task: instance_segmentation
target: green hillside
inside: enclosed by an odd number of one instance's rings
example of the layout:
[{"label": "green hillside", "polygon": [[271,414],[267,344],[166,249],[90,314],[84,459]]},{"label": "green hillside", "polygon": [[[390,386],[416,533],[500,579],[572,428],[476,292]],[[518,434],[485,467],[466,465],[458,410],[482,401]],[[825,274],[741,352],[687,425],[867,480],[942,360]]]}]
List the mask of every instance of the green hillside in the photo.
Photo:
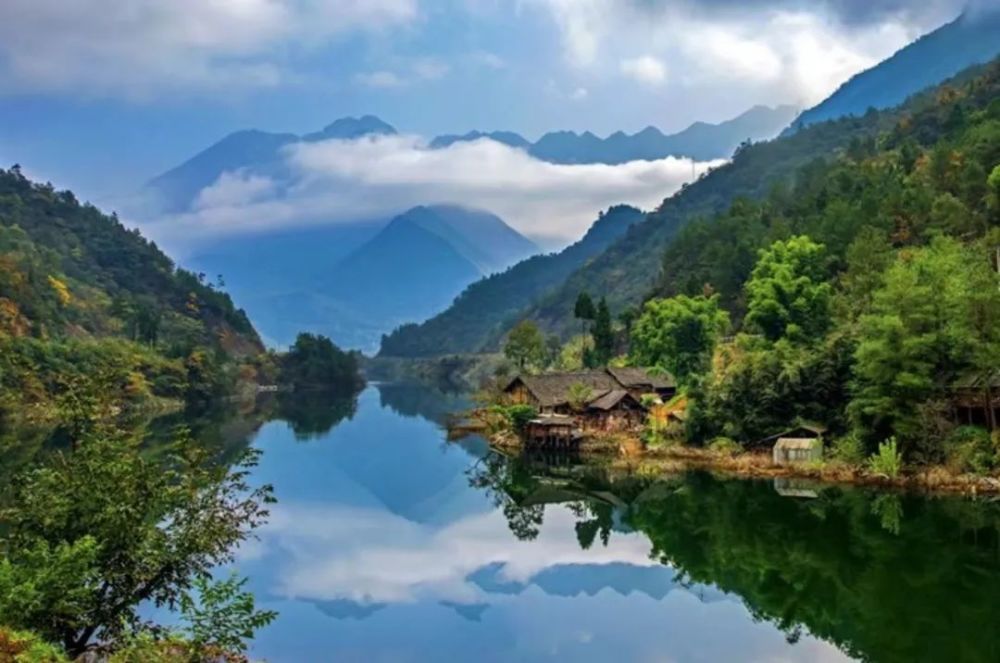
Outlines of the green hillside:
[{"label": "green hillside", "polygon": [[[932,91],[916,96],[901,107],[886,111],[872,111],[859,118],[846,118],[812,125],[794,134],[768,142],[748,145],[738,151],[731,162],[710,172],[668,199],[642,223],[598,257],[572,274],[565,283],[524,311],[522,315],[539,321],[543,327],[564,335],[573,329],[573,306],[580,291],[606,297],[614,313],[641,304],[660,280],[663,254],[680,230],[696,219],[715,217],[739,199],[761,199],[776,190],[787,190],[802,178],[809,178],[822,164],[842,157],[852,146],[869,144],[879,136],[891,131],[918,108],[934,99],[938,92]],[[971,70],[952,80],[952,85],[960,86],[978,70]]]},{"label": "green hillside", "polygon": [[236,309],[228,295],[194,274],[178,269],[157,246],[90,205],[79,203],[72,193],[29,181],[17,167],[0,171],[0,407],[6,415],[50,415],[54,408],[73,408],[69,400],[88,397],[80,385],[85,381],[97,390],[119,394],[125,402],[140,403],[157,397],[193,401],[210,398],[238,379],[253,380],[264,348],[244,312]]},{"label": "green hillside", "polygon": [[421,324],[405,324],[383,339],[380,355],[392,357],[423,357],[462,353],[474,353],[483,349],[484,341],[506,329],[524,307],[563,281],[567,276],[628,231],[644,215],[637,209],[622,205],[611,208],[597,220],[582,239],[558,253],[534,256],[500,273],[489,276],[471,285],[443,312]]}]

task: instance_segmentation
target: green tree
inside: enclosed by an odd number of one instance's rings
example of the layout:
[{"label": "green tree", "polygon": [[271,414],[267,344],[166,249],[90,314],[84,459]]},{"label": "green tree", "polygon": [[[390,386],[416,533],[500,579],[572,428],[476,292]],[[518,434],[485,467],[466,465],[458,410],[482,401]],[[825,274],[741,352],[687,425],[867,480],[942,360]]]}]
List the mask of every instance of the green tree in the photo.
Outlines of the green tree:
[{"label": "green tree", "polygon": [[951,380],[969,368],[984,371],[1000,369],[1000,289],[985,250],[965,248],[955,240],[942,237],[934,240],[929,247],[903,252],[887,271],[883,285],[875,294],[872,312],[861,319],[861,339],[855,354],[856,388],[849,410],[859,430],[876,439],[897,435],[902,449],[908,451],[923,427],[918,416],[918,408],[930,399],[944,395]]},{"label": "green tree", "polygon": [[508,336],[504,349],[505,356],[516,364],[520,370],[524,371],[531,366],[538,366],[544,363],[546,352],[546,345],[544,336],[535,322],[525,319],[512,329]]},{"label": "green tree", "polygon": [[609,307],[603,297],[597,306],[593,331],[594,343],[594,360],[598,366],[607,365],[614,353],[614,335]]},{"label": "green tree", "polygon": [[594,320],[597,311],[592,299],[587,292],[580,292],[576,300],[574,307],[574,314],[575,318],[581,320],[581,334],[587,335],[587,323]]},{"label": "green tree", "polygon": [[61,643],[73,658],[81,654],[94,639],[110,643],[144,627],[139,605],[175,606],[198,579],[220,564],[231,561],[234,548],[267,518],[266,505],[274,500],[270,486],[249,486],[247,470],[256,463],[257,453],[248,451],[231,470],[220,466],[182,434],[164,460],[154,461],[142,453],[138,442],[119,434],[107,433],[84,440],[75,452],[23,473],[14,482],[0,540],[6,556],[0,562],[0,614],[7,625],[37,632],[47,640]]},{"label": "green tree", "polygon": [[783,338],[798,342],[816,340],[829,328],[832,287],[826,282],[825,251],[823,246],[814,242],[808,236],[797,236],[784,241],[778,241],[760,252],[758,261],[746,286],[748,301],[746,325],[761,332],[769,340],[774,341]]},{"label": "green tree", "polygon": [[352,393],[363,387],[363,380],[360,375],[356,356],[340,349],[328,337],[307,333],[300,333],[287,353],[280,358],[280,380],[286,384],[293,385],[297,388],[330,390],[341,393]]},{"label": "green tree", "polygon": [[729,326],[729,315],[719,307],[719,295],[689,297],[684,294],[668,299],[655,299],[647,302],[641,315],[633,327],[630,359],[634,364],[647,367],[656,366],[669,370],[682,384],[687,384],[691,379],[707,370],[716,342]]}]

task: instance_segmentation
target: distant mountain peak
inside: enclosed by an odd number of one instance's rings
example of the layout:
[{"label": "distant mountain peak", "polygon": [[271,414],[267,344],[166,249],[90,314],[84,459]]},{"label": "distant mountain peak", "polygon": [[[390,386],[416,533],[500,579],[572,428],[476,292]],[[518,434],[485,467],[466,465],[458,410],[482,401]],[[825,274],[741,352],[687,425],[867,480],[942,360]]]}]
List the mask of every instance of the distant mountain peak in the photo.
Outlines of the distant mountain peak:
[{"label": "distant mountain peak", "polygon": [[310,133],[301,138],[306,141],[314,141],[332,139],[353,139],[368,135],[392,135],[397,133],[396,128],[373,115],[364,115],[360,117],[344,117],[336,120],[325,127],[321,131]]}]

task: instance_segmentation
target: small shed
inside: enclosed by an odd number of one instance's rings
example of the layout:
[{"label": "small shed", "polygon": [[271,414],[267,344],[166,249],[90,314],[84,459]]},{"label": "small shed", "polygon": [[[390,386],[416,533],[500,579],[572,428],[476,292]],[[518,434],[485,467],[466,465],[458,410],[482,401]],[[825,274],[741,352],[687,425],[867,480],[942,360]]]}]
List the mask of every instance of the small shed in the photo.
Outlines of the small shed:
[{"label": "small shed", "polygon": [[570,416],[554,414],[547,414],[530,420],[525,427],[525,439],[528,446],[547,448],[571,448],[579,441],[579,432],[576,425],[576,420]]},{"label": "small shed", "polygon": [[773,463],[779,465],[822,460],[823,442],[821,437],[801,438],[782,437],[778,439],[773,448]]},{"label": "small shed", "polygon": [[645,410],[640,402],[625,389],[614,389],[592,400],[587,407],[588,421],[605,430],[622,430],[629,427],[641,424],[645,415]]}]

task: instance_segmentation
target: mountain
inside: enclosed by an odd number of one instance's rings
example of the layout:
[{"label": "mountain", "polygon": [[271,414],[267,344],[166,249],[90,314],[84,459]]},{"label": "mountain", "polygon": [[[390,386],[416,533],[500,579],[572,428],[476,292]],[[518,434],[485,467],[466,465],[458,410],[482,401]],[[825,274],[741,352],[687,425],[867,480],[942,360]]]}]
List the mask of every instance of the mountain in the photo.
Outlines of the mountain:
[{"label": "mountain", "polygon": [[559,284],[570,274],[622,236],[644,216],[640,210],[624,205],[611,208],[596,221],[581,240],[558,253],[534,256],[500,273],[489,276],[471,285],[445,310],[424,323],[403,325],[383,340],[380,355],[398,357],[419,357],[458,353],[473,353],[482,349],[483,342],[497,331],[506,327],[514,316],[527,305]]},{"label": "mountain", "polygon": [[522,136],[514,132],[504,131],[483,132],[474,130],[462,135],[447,134],[436,137],[430,142],[430,147],[434,149],[439,149],[448,147],[459,142],[469,142],[485,138],[516,148],[528,148],[532,144]]},{"label": "mountain", "polygon": [[[263,241],[245,260],[248,283],[260,286],[242,284],[238,290],[264,289],[247,304],[253,319],[269,342],[285,345],[299,329],[325,334],[342,346],[370,350],[375,348],[381,336],[403,322],[419,321],[447,307],[469,283],[503,269],[538,251],[536,246],[490,213],[453,206],[442,205],[412,208],[373,232],[370,225],[363,229],[372,236],[338,260],[324,260],[323,253],[327,249],[318,230],[310,232],[317,245],[300,253],[291,255],[277,247],[271,252]],[[297,237],[291,246],[303,246],[306,242]],[[226,261],[231,265],[239,250]],[[266,285],[274,278],[278,284]]]},{"label": "mountain", "polygon": [[[573,308],[580,292],[606,297],[613,313],[639,304],[652,293],[662,271],[665,252],[680,231],[697,219],[715,216],[742,198],[759,199],[775,191],[787,191],[797,180],[808,176],[808,164],[821,164],[874,141],[880,135],[894,130],[911,110],[932,102],[939,89],[933,89],[913,97],[902,107],[810,125],[793,134],[772,141],[750,145],[739,150],[731,162],[711,171],[664,202],[621,238],[521,311],[508,317],[509,322],[531,317],[548,331],[568,335],[573,329]],[[477,344],[485,349],[494,349],[499,345],[503,328],[490,337],[478,339]],[[963,84],[980,71],[973,68],[952,80],[950,84]],[[720,254],[712,259],[722,263],[747,257]],[[462,328],[456,325],[455,334],[461,336]]]},{"label": "mountain", "polygon": [[242,361],[252,362],[264,351],[258,336],[243,311],[236,309],[228,295],[192,273],[178,268],[159,248],[112,216],[106,216],[93,206],[80,204],[72,193],[31,182],[16,168],[0,171],[0,348],[0,415],[49,416],[56,395],[71,385],[81,399],[88,383],[106,393],[120,391],[122,400],[139,403],[150,398],[206,399],[222,387],[230,368]]},{"label": "mountain", "polygon": [[966,13],[953,21],[911,43],[883,62],[853,77],[819,105],[805,111],[792,123],[789,132],[825,120],[852,115],[863,115],[869,108],[884,109],[900,104],[913,94],[947,79],[970,66],[987,62],[1000,54],[1000,10],[994,9]]},{"label": "mountain", "polygon": [[145,187],[145,197],[155,212],[176,213],[190,209],[201,190],[216,182],[223,173],[244,170],[257,174],[276,176],[279,180],[288,178],[281,153],[287,146],[300,142],[313,142],[332,139],[350,140],[367,135],[389,135],[397,133],[393,127],[374,116],[368,115],[358,118],[349,117],[338,119],[321,130],[301,136],[289,133],[272,133],[254,129],[240,131],[230,134],[178,166],[152,179]]},{"label": "mountain", "polygon": [[433,148],[444,148],[459,142],[488,138],[513,147],[525,149],[533,156],[547,162],[565,164],[581,164],[594,163],[617,164],[635,160],[654,160],[673,155],[705,160],[730,157],[740,144],[748,140],[755,141],[773,138],[792,120],[798,110],[790,106],[769,107],[755,106],[737,117],[718,124],[699,122],[676,134],[666,135],[653,126],[631,135],[618,131],[603,139],[588,131],[581,134],[570,131],[548,132],[533,144],[513,132],[489,132],[473,131],[461,136],[447,135],[437,137],[429,144]]}]

